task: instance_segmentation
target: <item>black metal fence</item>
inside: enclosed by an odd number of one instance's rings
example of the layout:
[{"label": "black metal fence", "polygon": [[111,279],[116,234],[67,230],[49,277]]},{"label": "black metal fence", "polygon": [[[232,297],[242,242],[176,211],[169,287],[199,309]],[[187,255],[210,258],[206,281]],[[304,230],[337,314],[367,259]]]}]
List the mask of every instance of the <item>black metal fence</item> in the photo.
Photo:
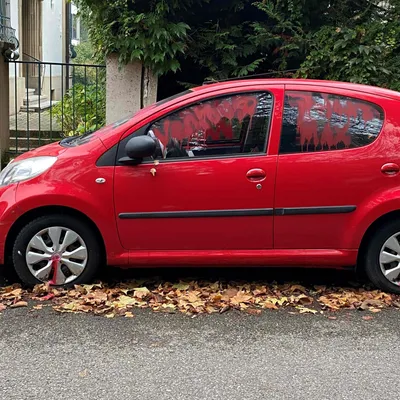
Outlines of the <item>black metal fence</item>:
[{"label": "black metal fence", "polygon": [[97,129],[105,124],[105,65],[70,64],[40,61],[24,54],[23,60],[10,60],[10,101],[11,105],[10,116],[10,146],[8,152],[11,155],[19,154],[52,142],[57,141],[64,137],[78,134]]}]

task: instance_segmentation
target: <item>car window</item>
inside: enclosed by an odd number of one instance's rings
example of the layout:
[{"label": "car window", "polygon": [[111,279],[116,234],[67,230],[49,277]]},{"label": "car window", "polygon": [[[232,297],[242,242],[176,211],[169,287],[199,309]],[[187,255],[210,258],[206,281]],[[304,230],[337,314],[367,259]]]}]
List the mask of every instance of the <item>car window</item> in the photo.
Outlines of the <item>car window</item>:
[{"label": "car window", "polygon": [[280,153],[294,153],[336,150],[361,147],[372,143],[378,136],[382,128],[384,120],[383,110],[375,104],[354,98],[324,93],[300,91],[288,91],[285,95],[285,100],[280,147]]},{"label": "car window", "polygon": [[158,145],[154,158],[163,158],[168,159],[173,158],[226,156],[238,154],[255,153],[265,153],[274,97],[269,93],[263,92],[261,93],[245,93],[215,98],[205,101],[199,102],[168,115],[151,125],[148,134],[157,139]]}]

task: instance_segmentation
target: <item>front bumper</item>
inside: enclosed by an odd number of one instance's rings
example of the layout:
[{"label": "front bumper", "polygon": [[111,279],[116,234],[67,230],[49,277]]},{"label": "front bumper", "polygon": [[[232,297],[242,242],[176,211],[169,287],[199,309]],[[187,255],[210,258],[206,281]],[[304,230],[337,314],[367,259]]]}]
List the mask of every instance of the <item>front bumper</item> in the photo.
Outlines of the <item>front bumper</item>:
[{"label": "front bumper", "polygon": [[11,228],[17,219],[21,216],[21,212],[16,205],[16,191],[19,184],[15,184],[8,186],[4,187],[0,187],[0,264],[4,264],[5,260],[6,240]]}]

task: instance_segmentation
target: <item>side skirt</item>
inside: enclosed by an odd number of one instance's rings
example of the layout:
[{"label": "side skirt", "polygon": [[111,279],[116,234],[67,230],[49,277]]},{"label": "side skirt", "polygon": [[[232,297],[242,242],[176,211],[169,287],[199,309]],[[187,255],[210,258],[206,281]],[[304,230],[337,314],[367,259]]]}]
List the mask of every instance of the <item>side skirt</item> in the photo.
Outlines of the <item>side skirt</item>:
[{"label": "side skirt", "polygon": [[357,262],[357,258],[358,250],[320,249],[307,249],[303,250],[295,249],[290,250],[282,249],[272,250],[231,250],[227,251],[203,250],[177,251],[133,251],[129,252],[129,260],[126,266],[139,267],[145,267],[202,266],[229,267],[238,266],[285,266],[292,267],[296,266],[303,267],[333,267],[338,268],[355,266]]}]

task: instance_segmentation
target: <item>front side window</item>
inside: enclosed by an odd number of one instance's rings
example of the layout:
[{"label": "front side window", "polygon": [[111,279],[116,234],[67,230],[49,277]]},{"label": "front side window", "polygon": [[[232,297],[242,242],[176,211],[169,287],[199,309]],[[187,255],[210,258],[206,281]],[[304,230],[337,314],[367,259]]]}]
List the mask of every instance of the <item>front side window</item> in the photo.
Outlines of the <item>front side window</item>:
[{"label": "front side window", "polygon": [[280,147],[280,154],[336,150],[361,147],[372,143],[378,136],[383,126],[384,116],[383,110],[378,106],[369,102],[349,97],[323,93],[299,91],[287,91],[285,97],[285,102]]},{"label": "front side window", "polygon": [[251,153],[265,153],[273,104],[273,99],[271,93],[246,93],[223,97],[220,97],[197,103],[173,113],[153,124],[147,134],[158,139],[158,148],[154,158],[168,158],[205,157],[224,156]]}]

